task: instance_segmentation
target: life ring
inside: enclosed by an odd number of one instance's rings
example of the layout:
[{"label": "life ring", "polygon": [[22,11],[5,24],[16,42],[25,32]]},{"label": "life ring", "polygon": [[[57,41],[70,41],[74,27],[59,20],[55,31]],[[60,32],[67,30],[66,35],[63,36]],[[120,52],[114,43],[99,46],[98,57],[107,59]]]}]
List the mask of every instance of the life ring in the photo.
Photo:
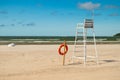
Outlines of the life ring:
[{"label": "life ring", "polygon": [[[64,44],[61,44],[58,50],[59,54],[61,55],[65,55],[68,51],[68,46]],[[65,47],[65,51],[63,52],[61,51],[62,47]]]}]

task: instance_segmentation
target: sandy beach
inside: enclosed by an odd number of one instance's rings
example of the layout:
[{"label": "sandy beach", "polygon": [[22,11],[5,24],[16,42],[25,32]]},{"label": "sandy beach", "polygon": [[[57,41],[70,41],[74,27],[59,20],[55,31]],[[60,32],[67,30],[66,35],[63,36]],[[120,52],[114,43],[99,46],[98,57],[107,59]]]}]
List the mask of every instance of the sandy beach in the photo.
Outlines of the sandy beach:
[{"label": "sandy beach", "polygon": [[[71,58],[73,51],[73,45],[67,45],[69,46],[69,50],[67,54],[66,55],[66,61],[65,66],[62,66],[62,56],[59,55],[57,51],[59,46],[60,45],[17,45],[14,47],[9,47],[6,45],[0,45],[0,80],[120,80],[120,44],[106,44],[102,45],[103,44],[97,46],[99,57],[99,65],[98,65],[93,61],[95,60],[88,60],[86,65],[85,67],[82,60],[75,60],[74,64],[73,62],[72,64]],[[88,45],[88,52],[93,52],[91,48],[92,48],[91,45]]]}]

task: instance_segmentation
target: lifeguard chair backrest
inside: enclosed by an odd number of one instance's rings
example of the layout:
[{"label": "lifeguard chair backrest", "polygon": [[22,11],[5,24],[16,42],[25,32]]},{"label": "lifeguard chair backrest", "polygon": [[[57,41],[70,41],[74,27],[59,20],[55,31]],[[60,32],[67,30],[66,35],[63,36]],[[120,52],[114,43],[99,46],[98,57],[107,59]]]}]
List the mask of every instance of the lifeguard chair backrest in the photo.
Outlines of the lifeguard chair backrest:
[{"label": "lifeguard chair backrest", "polygon": [[94,24],[93,19],[85,19],[84,23],[84,27],[87,28],[93,28]]}]

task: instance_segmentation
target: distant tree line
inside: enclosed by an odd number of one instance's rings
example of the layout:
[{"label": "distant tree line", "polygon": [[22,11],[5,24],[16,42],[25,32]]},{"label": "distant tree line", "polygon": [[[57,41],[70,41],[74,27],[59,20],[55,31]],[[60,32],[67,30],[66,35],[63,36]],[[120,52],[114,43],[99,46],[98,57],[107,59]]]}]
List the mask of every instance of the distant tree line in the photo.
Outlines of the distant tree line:
[{"label": "distant tree line", "polygon": [[118,34],[112,35],[115,37],[120,37],[120,33],[116,33]]}]

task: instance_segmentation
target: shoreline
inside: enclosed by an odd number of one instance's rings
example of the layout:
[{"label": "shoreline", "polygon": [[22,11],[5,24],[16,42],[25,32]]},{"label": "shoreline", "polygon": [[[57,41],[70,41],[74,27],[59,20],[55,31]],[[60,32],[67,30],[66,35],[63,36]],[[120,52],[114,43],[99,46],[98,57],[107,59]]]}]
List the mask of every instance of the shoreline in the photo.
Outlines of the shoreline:
[{"label": "shoreline", "polygon": [[[18,45],[35,45],[33,44],[38,45],[45,45],[49,44],[50,45],[55,44],[53,45],[58,44],[60,44],[64,42],[65,41],[0,41],[0,45],[6,45],[12,43],[14,43]],[[120,41],[96,41],[96,44],[120,44]],[[67,41],[66,40],[67,44],[72,45],[74,45],[74,41]],[[93,44],[93,41],[91,41],[87,42],[88,46],[90,44]],[[82,45],[82,42],[78,43],[78,44]]]}]

